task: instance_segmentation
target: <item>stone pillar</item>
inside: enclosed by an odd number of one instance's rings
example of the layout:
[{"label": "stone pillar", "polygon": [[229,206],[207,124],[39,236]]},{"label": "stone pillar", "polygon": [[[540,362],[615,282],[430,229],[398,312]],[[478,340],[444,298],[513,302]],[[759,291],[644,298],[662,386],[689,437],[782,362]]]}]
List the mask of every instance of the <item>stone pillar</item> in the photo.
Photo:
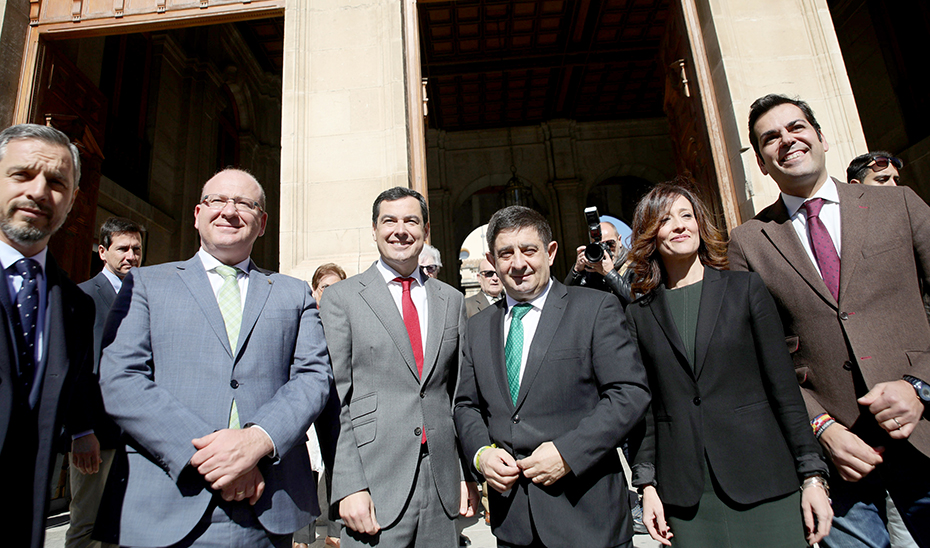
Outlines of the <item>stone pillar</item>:
[{"label": "stone pillar", "polygon": [[810,104],[831,148],[827,155],[828,170],[835,177],[843,179],[849,160],[867,149],[866,143],[828,5],[827,0],[795,0],[780,2],[767,2],[758,0],[681,0],[695,5],[711,72],[741,214],[747,220],[778,197],[777,185],[759,170],[748,136],[748,114],[751,103],[757,98],[770,93],[798,96]]},{"label": "stone pillar", "polygon": [[18,93],[21,67],[26,39],[29,29],[29,2],[21,0],[0,0],[0,58],[2,62],[0,66],[0,127],[5,128],[13,124],[14,120],[14,114]]},{"label": "stone pillar", "polygon": [[285,11],[281,169],[280,272],[309,280],[316,267],[325,262],[339,263],[350,276],[367,268],[378,256],[371,234],[371,204],[380,192],[393,186],[408,186],[408,157],[405,103],[404,58],[401,7],[397,0],[362,0],[351,3],[335,0],[287,0]]},{"label": "stone pillar", "polygon": [[575,250],[577,246],[587,243],[588,239],[583,217],[583,210],[585,198],[581,179],[564,179],[552,181],[549,185],[552,189],[552,193],[556,198],[558,217],[553,224],[553,237],[559,244],[559,248],[553,268],[553,272],[560,281],[574,264],[576,255]]}]

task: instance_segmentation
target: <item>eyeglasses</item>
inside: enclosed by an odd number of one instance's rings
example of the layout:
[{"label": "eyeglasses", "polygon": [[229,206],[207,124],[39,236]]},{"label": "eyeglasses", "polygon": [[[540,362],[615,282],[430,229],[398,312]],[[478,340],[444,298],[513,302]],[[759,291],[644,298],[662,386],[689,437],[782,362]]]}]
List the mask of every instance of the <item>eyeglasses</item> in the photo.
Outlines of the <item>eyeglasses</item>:
[{"label": "eyeglasses", "polygon": [[481,271],[480,270],[479,275],[484,277],[485,278],[489,278],[496,277],[497,275],[496,271],[492,270],[487,270],[485,271]]},{"label": "eyeglasses", "polygon": [[437,272],[438,271],[440,267],[439,265],[432,264],[430,265],[421,265],[424,270],[429,274],[433,274]]},{"label": "eyeglasses", "polygon": [[902,169],[903,163],[900,159],[892,157],[893,158],[883,157],[877,157],[865,167],[869,167],[873,172],[877,173],[882,171],[887,168],[889,164],[893,165],[897,169]]},{"label": "eyeglasses", "polygon": [[244,212],[259,213],[262,209],[261,205],[257,201],[241,196],[230,197],[219,194],[209,194],[202,197],[201,203],[211,209],[216,210],[221,210],[225,208],[228,202],[232,202],[237,211]]}]

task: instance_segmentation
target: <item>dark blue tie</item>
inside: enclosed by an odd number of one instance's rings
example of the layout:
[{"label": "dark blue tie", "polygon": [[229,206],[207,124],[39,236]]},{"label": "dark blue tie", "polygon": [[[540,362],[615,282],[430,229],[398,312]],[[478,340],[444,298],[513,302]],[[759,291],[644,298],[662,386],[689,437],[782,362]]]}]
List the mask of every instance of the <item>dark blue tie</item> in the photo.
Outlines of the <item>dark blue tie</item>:
[{"label": "dark blue tie", "polygon": [[20,345],[20,372],[21,380],[26,387],[30,387],[33,382],[37,323],[39,304],[38,275],[40,271],[40,265],[35,260],[23,258],[17,261],[13,265],[16,271],[22,278],[22,285],[16,296],[16,306],[18,311],[21,332],[24,344]]}]

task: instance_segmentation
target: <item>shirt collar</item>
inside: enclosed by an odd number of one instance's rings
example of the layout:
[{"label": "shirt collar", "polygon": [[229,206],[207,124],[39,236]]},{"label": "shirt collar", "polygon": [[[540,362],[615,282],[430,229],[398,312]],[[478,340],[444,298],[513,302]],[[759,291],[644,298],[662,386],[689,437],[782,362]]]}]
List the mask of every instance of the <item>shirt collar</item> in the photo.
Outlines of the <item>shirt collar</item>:
[{"label": "shirt collar", "polygon": [[122,279],[118,277],[115,273],[111,272],[105,265],[102,272],[116,292],[118,293],[121,288],[122,283]]},{"label": "shirt collar", "polygon": [[839,198],[837,188],[833,178],[828,175],[827,181],[821,187],[813,196],[806,198],[789,195],[782,192],[781,197],[788,212],[789,218],[793,218],[804,203],[809,200],[815,198],[822,198],[824,201],[839,204]]},{"label": "shirt collar", "polygon": [[[385,282],[390,283],[396,278],[400,277],[401,278],[406,277],[401,275],[395,270],[384,262],[380,256],[376,264],[376,265]],[[422,269],[417,267],[410,276],[406,276],[414,279],[418,285],[423,286],[424,284]]]},{"label": "shirt collar", "polygon": [[[543,308],[547,297],[552,285],[551,277],[544,291],[535,298],[530,301],[525,301],[528,304],[532,305],[534,309],[541,311]],[[506,296],[508,313],[515,305],[523,303],[524,301],[517,301],[508,295]]]},{"label": "shirt collar", "polygon": [[[208,253],[205,249],[201,247],[198,252],[198,254],[206,271],[211,271],[224,264],[213,256]],[[249,273],[251,261],[250,257],[248,257],[239,263],[233,265],[229,265],[239,269],[243,272],[247,274]]]},{"label": "shirt collar", "polygon": [[[5,270],[12,266],[17,260],[24,258],[23,254],[5,242],[0,241],[0,263]],[[36,261],[40,266],[43,273],[46,271],[47,251],[47,245],[38,253],[30,258]]]}]

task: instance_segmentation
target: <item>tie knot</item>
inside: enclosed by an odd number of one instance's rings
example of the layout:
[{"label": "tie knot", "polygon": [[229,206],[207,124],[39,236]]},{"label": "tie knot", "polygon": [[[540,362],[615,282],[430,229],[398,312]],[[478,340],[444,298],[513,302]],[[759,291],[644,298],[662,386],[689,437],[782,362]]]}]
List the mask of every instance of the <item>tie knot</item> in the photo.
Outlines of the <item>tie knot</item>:
[{"label": "tie knot", "polygon": [[512,316],[518,320],[522,320],[523,317],[532,309],[532,305],[528,303],[520,303],[513,306]]},{"label": "tie knot", "polygon": [[216,267],[216,272],[221,275],[224,279],[235,278],[237,277],[239,270],[238,268],[226,265],[221,265]]},{"label": "tie knot", "polygon": [[16,261],[13,265],[18,274],[24,278],[24,280],[35,280],[40,270],[40,266],[34,259],[23,258]]},{"label": "tie knot", "polygon": [[807,217],[818,217],[824,204],[824,200],[821,198],[814,198],[807,201],[802,205],[807,212]]},{"label": "tie knot", "polygon": [[393,281],[401,283],[404,291],[410,291],[411,285],[415,278],[409,277],[396,277]]}]

